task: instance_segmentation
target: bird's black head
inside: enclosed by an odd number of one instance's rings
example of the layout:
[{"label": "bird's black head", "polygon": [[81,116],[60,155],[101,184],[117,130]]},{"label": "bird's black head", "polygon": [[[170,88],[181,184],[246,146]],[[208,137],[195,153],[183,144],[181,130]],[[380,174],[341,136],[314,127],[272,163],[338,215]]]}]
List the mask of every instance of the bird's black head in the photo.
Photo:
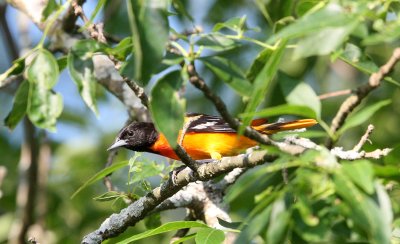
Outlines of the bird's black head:
[{"label": "bird's black head", "polygon": [[135,151],[150,151],[149,147],[151,147],[156,141],[158,137],[158,133],[155,128],[153,123],[139,122],[133,122],[127,126],[122,129],[118,135],[114,143],[107,149],[110,150],[122,147]]}]

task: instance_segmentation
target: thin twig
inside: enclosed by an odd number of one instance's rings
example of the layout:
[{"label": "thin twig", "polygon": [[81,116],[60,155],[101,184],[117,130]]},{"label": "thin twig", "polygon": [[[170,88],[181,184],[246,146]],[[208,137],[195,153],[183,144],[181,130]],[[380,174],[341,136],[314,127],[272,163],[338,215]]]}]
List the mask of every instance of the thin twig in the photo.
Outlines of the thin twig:
[{"label": "thin twig", "polygon": [[340,96],[347,95],[352,93],[352,90],[350,89],[346,89],[344,90],[336,91],[323,94],[322,94],[317,97],[321,100],[322,100],[334,97]]},{"label": "thin twig", "polygon": [[91,37],[96,40],[102,43],[107,43],[106,39],[103,32],[103,23],[100,23],[96,24],[90,23],[90,19],[86,16],[83,10],[81,5],[82,5],[84,1],[74,0],[71,4],[72,7],[76,16],[78,16],[84,21],[85,25],[86,25]]},{"label": "thin twig", "polygon": [[[375,73],[370,75],[368,83],[361,86],[356,89],[353,95],[347,98],[342,104],[332,122],[330,130],[331,130],[331,134],[335,134],[343,125],[345,121],[349,115],[361,102],[368,94],[379,86],[381,81],[384,77],[388,75],[400,58],[400,48],[396,48],[393,52],[392,55],[386,64],[380,67],[380,69]],[[331,148],[335,142],[339,138],[329,138],[326,143],[327,148]]]},{"label": "thin twig", "polygon": [[138,85],[137,83],[126,77],[123,77],[124,81],[132,90],[141,101],[143,105],[147,108],[149,107],[149,100],[143,88]]},{"label": "thin twig", "polygon": [[368,141],[369,141],[369,137],[373,130],[374,130],[374,126],[371,124],[370,124],[367,129],[365,133],[361,138],[357,145],[354,146],[353,151],[357,151],[357,152],[361,150],[362,146]]}]

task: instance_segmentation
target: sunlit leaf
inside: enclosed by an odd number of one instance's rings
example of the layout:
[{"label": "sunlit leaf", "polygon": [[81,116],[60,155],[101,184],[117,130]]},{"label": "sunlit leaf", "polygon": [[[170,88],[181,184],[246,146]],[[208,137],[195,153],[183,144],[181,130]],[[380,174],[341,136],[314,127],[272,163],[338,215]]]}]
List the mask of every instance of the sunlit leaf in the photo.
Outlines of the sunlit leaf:
[{"label": "sunlit leaf", "polygon": [[27,77],[29,82],[34,83],[42,88],[51,89],[56,83],[58,79],[59,75],[59,69],[57,61],[53,55],[48,51],[44,49],[39,49],[36,54],[36,55],[32,61],[29,65],[27,71]]},{"label": "sunlit leaf", "polygon": [[358,19],[356,15],[347,13],[342,7],[335,3],[331,3],[325,7],[315,12],[310,14],[304,15],[294,23],[289,25],[271,37],[268,41],[269,43],[273,43],[282,38],[287,39],[295,38],[317,33],[322,30],[328,28],[337,27],[341,27],[345,26],[354,21]]},{"label": "sunlit leaf", "polygon": [[216,32],[224,28],[230,29],[238,34],[242,34],[246,29],[247,28],[246,23],[246,16],[241,16],[243,17],[234,17],[230,19],[225,22],[221,23],[217,23],[213,28],[213,32]]},{"label": "sunlit leaf", "polygon": [[29,93],[29,82],[25,80],[19,85],[18,90],[17,90],[15,95],[12,109],[5,119],[5,125],[11,129],[11,130],[14,129],[21,119],[25,116],[27,109],[27,105]]},{"label": "sunlit leaf", "polygon": [[203,228],[197,232],[195,239],[196,243],[211,244],[219,244],[223,242],[225,238],[224,233],[223,231],[217,229],[209,228]]},{"label": "sunlit leaf", "polygon": [[182,83],[181,75],[179,70],[175,70],[160,78],[157,82],[153,88],[151,92],[151,97],[150,104],[151,112],[156,128],[165,135],[168,141],[171,146],[175,146],[177,142],[179,130],[183,128],[185,109],[185,101],[179,97],[178,91],[181,87]]},{"label": "sunlit leaf", "polygon": [[307,36],[301,39],[297,44],[293,54],[293,59],[303,58],[315,55],[324,55],[328,54],[336,49],[345,41],[355,28],[359,22],[356,20],[346,25],[339,27],[326,28],[315,33]]},{"label": "sunlit leaf", "polygon": [[225,51],[233,49],[241,45],[240,44],[240,43],[233,40],[224,36],[223,34],[216,33],[213,33],[209,34],[204,34],[200,35],[200,37],[195,43],[196,45],[216,51]]},{"label": "sunlit leaf", "polygon": [[177,221],[175,222],[171,222],[164,224],[161,226],[157,228],[150,230],[131,236],[128,238],[122,241],[118,242],[118,244],[126,244],[139,240],[152,236],[171,231],[188,228],[193,228],[197,227],[204,228],[209,228],[208,226],[202,223],[193,221]]},{"label": "sunlit leaf", "polygon": [[95,182],[100,180],[117,170],[124,167],[128,165],[129,161],[128,160],[120,162],[116,163],[115,163],[108,167],[104,169],[97,173],[88,180],[80,187],[75,191],[71,197],[71,199],[73,198],[84,189]]},{"label": "sunlit leaf", "polygon": [[37,126],[51,131],[55,131],[55,127],[58,117],[60,116],[63,109],[63,100],[61,95],[51,90],[49,90],[45,87],[35,83],[30,83],[29,89],[29,93],[27,111],[28,116],[31,121]]}]

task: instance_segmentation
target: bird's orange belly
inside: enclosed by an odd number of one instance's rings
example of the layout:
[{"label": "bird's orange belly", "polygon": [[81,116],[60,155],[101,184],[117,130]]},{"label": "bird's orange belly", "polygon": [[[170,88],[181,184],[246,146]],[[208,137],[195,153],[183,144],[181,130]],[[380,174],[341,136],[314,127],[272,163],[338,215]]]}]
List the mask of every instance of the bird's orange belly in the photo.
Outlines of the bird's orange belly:
[{"label": "bird's orange belly", "polygon": [[[211,155],[216,153],[222,156],[233,156],[241,153],[248,148],[255,146],[258,143],[244,136],[239,136],[234,133],[187,133],[183,141],[182,145],[186,151],[193,159],[197,160],[204,159],[209,159],[213,157]],[[167,157],[179,160],[177,156],[169,145],[166,139],[162,134],[157,141],[151,148],[151,150],[157,153]]]}]

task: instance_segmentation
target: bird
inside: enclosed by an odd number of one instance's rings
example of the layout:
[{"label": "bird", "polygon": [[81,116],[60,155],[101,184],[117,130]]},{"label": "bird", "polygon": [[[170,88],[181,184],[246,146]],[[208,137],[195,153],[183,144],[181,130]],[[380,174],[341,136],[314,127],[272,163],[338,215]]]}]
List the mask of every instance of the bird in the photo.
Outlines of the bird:
[{"label": "bird", "polygon": [[[238,155],[246,150],[259,144],[259,143],[243,135],[238,135],[236,131],[229,126],[229,124],[220,117],[211,115],[196,113],[188,113],[185,117],[186,128],[181,145],[193,160],[219,159],[225,157]],[[180,160],[168,142],[164,134],[157,131],[155,125],[151,122],[132,122],[119,131],[114,143],[106,150],[114,150],[122,147],[133,151],[154,153],[175,160]],[[262,118],[251,121],[251,127],[255,130],[263,134],[270,135],[282,131],[306,128],[317,124],[317,121],[313,119],[302,119],[284,122],[267,123],[267,119]],[[178,139],[182,136],[182,130],[179,131]]]}]

